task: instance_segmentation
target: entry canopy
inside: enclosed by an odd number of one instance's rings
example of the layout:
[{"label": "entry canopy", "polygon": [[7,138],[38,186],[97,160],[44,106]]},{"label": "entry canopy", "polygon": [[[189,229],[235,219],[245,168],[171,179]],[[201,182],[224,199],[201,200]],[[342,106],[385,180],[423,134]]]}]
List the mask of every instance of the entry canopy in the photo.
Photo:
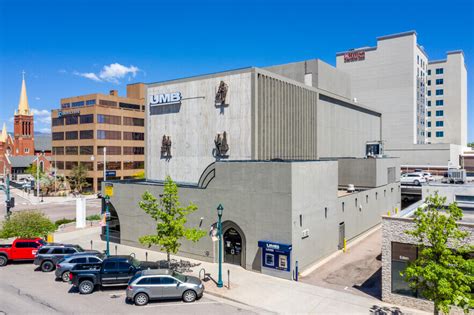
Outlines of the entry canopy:
[{"label": "entry canopy", "polygon": [[278,251],[285,252],[289,253],[292,249],[292,245],[291,244],[287,244],[279,243],[265,240],[261,240],[259,241],[258,242],[258,247],[261,247],[267,250],[274,250]]}]

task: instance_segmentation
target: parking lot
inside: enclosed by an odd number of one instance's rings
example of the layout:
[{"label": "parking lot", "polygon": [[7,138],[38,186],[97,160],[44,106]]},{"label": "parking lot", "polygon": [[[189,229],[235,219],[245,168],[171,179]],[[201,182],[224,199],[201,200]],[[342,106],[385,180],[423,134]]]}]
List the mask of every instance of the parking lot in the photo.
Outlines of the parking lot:
[{"label": "parking lot", "polygon": [[89,295],[82,295],[69,284],[55,280],[54,272],[46,273],[35,271],[35,266],[31,263],[10,263],[5,267],[0,268],[0,314],[50,314],[54,313],[71,314],[89,314],[93,313],[110,314],[125,314],[132,313],[149,314],[161,312],[169,314],[255,314],[255,311],[246,306],[206,294],[199,300],[193,303],[185,303],[179,300],[150,302],[147,306],[140,307],[125,302],[125,287],[98,290]]}]

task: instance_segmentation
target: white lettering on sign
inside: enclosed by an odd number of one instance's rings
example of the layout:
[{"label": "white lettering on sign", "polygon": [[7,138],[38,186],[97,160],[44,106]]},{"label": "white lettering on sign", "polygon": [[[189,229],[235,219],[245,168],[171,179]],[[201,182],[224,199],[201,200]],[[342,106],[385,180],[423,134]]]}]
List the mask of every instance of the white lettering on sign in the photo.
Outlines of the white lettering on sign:
[{"label": "white lettering on sign", "polygon": [[279,245],[277,244],[268,244],[267,242],[266,247],[268,249],[274,249],[279,250]]},{"label": "white lettering on sign", "polygon": [[163,105],[176,104],[180,103],[182,99],[181,94],[180,92],[172,92],[174,93],[155,94],[151,95],[150,100],[150,104],[151,106],[158,105]]}]

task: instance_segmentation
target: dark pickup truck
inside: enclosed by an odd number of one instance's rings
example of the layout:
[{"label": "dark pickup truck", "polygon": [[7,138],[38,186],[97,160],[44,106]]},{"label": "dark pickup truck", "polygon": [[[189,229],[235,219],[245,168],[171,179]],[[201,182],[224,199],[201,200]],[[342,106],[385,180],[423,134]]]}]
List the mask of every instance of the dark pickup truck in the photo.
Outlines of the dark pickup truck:
[{"label": "dark pickup truck", "polygon": [[123,286],[127,285],[129,281],[138,271],[150,269],[158,269],[158,263],[154,262],[145,262],[136,260],[133,256],[110,256],[101,263],[97,264],[77,264],[70,272],[69,276],[71,284],[79,289],[80,294],[89,294],[93,292],[96,286]]}]

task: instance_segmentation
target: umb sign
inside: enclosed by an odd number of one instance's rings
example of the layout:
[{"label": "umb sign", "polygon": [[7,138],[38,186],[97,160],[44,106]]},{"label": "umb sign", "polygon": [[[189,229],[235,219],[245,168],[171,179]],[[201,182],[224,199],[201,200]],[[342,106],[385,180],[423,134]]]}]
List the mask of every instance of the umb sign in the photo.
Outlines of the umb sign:
[{"label": "umb sign", "polygon": [[360,61],[365,60],[365,51],[352,51],[344,54],[344,63]]},{"label": "umb sign", "polygon": [[150,106],[170,105],[175,104],[180,104],[182,99],[181,93],[179,92],[172,92],[174,93],[153,94],[150,97]]}]

